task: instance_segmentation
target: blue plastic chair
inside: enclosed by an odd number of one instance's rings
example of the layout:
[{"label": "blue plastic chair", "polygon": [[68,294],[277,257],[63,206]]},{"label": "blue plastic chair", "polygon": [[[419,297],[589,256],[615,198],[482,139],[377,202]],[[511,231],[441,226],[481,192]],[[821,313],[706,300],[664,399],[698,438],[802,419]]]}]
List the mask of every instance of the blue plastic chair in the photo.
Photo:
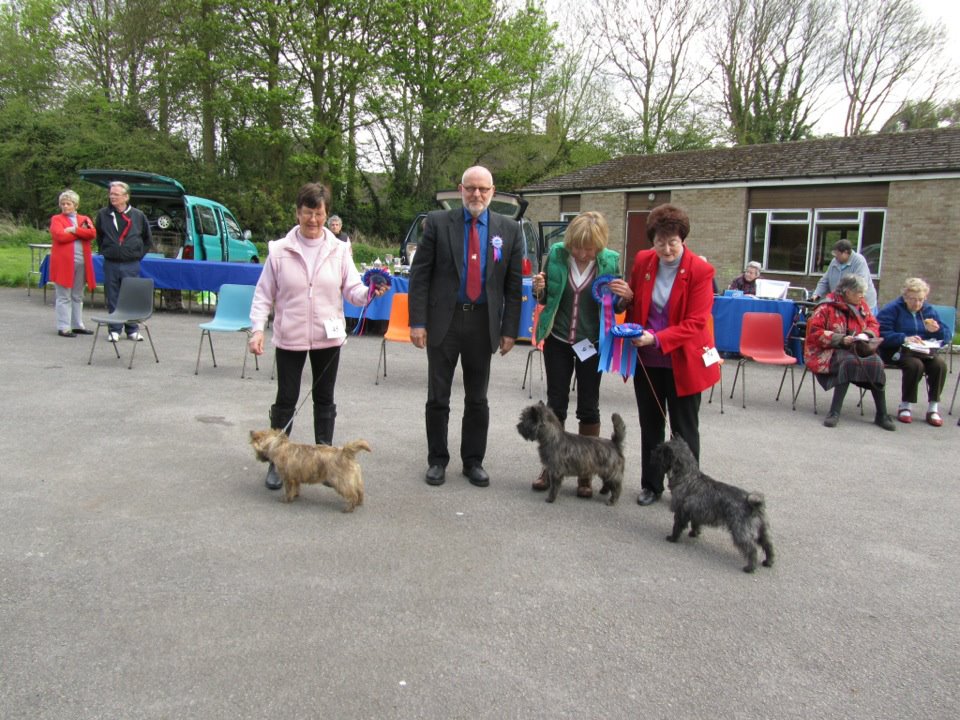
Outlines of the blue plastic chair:
[{"label": "blue plastic chair", "polygon": [[[195,375],[198,375],[204,335],[208,340],[214,367],[217,367],[211,332],[243,332],[248,339],[251,334],[251,326],[250,315],[255,289],[254,285],[223,284],[220,289],[214,318],[209,322],[199,324],[201,332]],[[247,345],[245,342],[243,364],[241,378],[244,378],[248,351]],[[254,355],[257,372],[259,369],[258,358]]]}]

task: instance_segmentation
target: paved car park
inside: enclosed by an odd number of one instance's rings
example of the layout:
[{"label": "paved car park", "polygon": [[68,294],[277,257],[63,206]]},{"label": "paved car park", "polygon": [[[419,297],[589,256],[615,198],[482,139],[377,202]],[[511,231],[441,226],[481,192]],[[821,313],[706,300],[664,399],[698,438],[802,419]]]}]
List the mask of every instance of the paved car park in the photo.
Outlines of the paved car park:
[{"label": "paved car park", "polygon": [[[918,422],[886,433],[858,414],[850,392],[839,429],[821,427],[827,398],[820,392],[820,416],[814,416],[808,378],[795,410],[773,399],[781,376],[775,368],[748,367],[747,410],[736,399],[702,404],[703,466],[715,478],[765,492],[778,564],[747,576],[727,532],[706,528],[699,539],[665,543],[672,521],[667,501],[639,508],[639,435],[631,384],[606,376],[601,393],[602,415],[620,412],[627,422],[627,480],[620,504],[578,500],[570,479],[553,506],[529,488],[538,471],[535,446],[520,439],[514,425],[529,396],[521,387],[529,345],[493,360],[487,489],[470,486],[452,461],[445,486],[425,486],[425,355],[408,344],[387,343],[388,376],[374,386],[380,337],[351,338],[344,350],[337,390],[337,442],[364,436],[375,452],[361,457],[368,499],[354,514],[341,514],[342,501],[327,488],[305,487],[300,500],[287,506],[261,485],[264,472],[247,443],[248,430],[265,426],[274,391],[268,358],[251,378],[240,380],[242,336],[215,335],[218,369],[205,354],[194,376],[201,314],[159,313],[150,323],[160,362],[141,344],[132,370],[126,370],[131,344],[123,340],[120,361],[103,341],[87,366],[91,338],[58,338],[52,308],[37,294],[3,288],[0,292],[0,364],[3,386],[0,491],[0,718],[86,718],[948,718],[960,707],[960,565],[954,526],[960,511],[960,431],[953,416],[939,430]],[[463,390],[455,383],[450,439],[456,455]],[[310,402],[294,424],[293,439],[310,442]],[[900,376],[895,374],[887,401],[895,408]],[[734,363],[723,369],[728,394]],[[542,387],[534,364],[534,400]]]}]

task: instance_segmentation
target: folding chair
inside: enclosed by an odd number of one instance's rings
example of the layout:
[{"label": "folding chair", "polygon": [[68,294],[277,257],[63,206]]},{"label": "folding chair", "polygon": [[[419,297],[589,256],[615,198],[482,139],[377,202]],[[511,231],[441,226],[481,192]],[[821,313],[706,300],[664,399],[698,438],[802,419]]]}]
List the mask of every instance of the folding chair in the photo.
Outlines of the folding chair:
[{"label": "folding chair", "polygon": [[381,361],[383,368],[383,378],[387,376],[386,341],[410,343],[408,293],[394,293],[391,308],[387,329],[382,339],[378,361],[378,365],[375,378],[375,385],[379,384]]},{"label": "folding chair", "polygon": [[743,314],[739,352],[741,357],[738,363],[731,395],[731,400],[742,368],[744,372],[744,382],[742,386],[742,407],[745,408],[745,365],[750,360],[762,364],[785,366],[781,382],[781,390],[788,368],[791,374],[791,398],[795,393],[793,368],[798,362],[796,358],[787,354],[784,350],[783,317],[778,313],[766,313],[748,312]]},{"label": "folding chair", "polygon": [[536,336],[539,319],[543,306],[538,302],[534,308],[532,321],[531,336],[532,349],[528,352],[522,384],[521,390],[525,389],[528,376],[530,374],[531,387],[528,390],[528,398],[532,399],[532,391],[533,377],[531,372],[534,355],[536,354],[539,360],[541,388],[544,388],[544,368],[542,355],[543,345],[543,340],[539,343],[534,343]]},{"label": "folding chair", "polygon": [[[724,394],[722,381],[723,379],[723,369],[724,359],[721,357],[719,361],[720,369],[720,379],[719,383],[720,387],[720,402],[721,414],[724,414],[723,401],[723,394]],[[708,316],[707,326],[713,346],[715,347],[714,322],[713,315]],[[711,387],[708,404],[712,403],[714,393],[715,385]]]},{"label": "folding chair", "polygon": [[[106,316],[93,316],[92,320],[98,324],[88,360],[88,365],[92,364],[93,355],[101,327],[110,324],[123,324],[136,323],[142,325],[145,330],[156,361],[159,361],[149,328],[146,322],[153,315],[153,297],[154,283],[152,278],[126,277],[121,280],[120,291],[115,309]],[[134,342],[128,369],[132,369],[133,363],[138,342]],[[118,360],[120,357],[118,343],[112,343]]]},{"label": "folding chair", "polygon": [[[243,332],[248,339],[251,334],[250,312],[256,287],[252,285],[224,284],[220,287],[215,314],[212,321],[199,324],[201,331],[195,374],[198,375],[204,336],[208,339],[214,368],[217,367],[211,332]],[[241,378],[245,378],[245,369],[249,350],[245,342]],[[254,354],[256,371],[259,370],[258,358]]]}]

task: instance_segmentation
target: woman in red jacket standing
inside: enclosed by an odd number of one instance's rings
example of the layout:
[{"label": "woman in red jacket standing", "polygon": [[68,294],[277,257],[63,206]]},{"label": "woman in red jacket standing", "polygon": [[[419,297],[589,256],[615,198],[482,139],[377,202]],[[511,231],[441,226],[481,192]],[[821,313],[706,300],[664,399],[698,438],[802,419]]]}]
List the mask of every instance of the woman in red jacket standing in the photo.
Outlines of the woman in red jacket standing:
[{"label": "woman in red jacket standing", "polygon": [[82,316],[84,281],[92,292],[96,285],[92,259],[91,242],[97,232],[89,216],[78,215],[79,195],[71,190],[64,190],[59,197],[60,214],[51,217],[50,230],[52,242],[49,271],[49,278],[55,285],[55,307],[58,335],[62,337],[74,338],[79,334],[92,334],[83,324]]},{"label": "woman in red jacket standing", "polygon": [[648,505],[658,500],[664,490],[664,472],[652,462],[652,451],[664,441],[667,414],[673,435],[682,437],[699,461],[699,421],[700,393],[720,380],[719,358],[707,323],[712,311],[714,268],[684,244],[690,229],[690,219],[682,208],[667,204],[656,207],[647,218],[647,235],[654,248],[638,252],[634,261],[629,285],[635,295],[626,319],[645,328],[641,336],[632,339],[639,352],[634,384],[641,430],[642,470],[639,505]]}]

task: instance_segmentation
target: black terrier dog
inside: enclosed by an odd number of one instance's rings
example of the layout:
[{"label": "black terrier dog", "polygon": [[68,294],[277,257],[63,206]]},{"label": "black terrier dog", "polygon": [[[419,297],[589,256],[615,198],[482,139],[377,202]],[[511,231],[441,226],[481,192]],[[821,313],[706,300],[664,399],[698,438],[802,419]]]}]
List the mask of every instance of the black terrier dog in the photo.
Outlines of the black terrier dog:
[{"label": "black terrier dog", "polygon": [[658,464],[668,476],[674,522],[672,534],[667,537],[668,541],[677,542],[687,523],[691,526],[689,537],[698,537],[702,525],[713,526],[725,525],[730,530],[735,544],[747,561],[744,572],[753,573],[757,563],[757,544],[765,551],[764,567],[772,567],[774,560],[774,552],[769,533],[769,526],[765,515],[763,494],[748,491],[714,480],[700,471],[697,461],[686,442],[678,436],[656,447],[652,460]]},{"label": "black terrier dog", "polygon": [[549,407],[542,402],[523,409],[516,429],[524,439],[538,442],[540,459],[551,484],[545,501],[554,503],[564,476],[582,477],[599,475],[603,482],[600,494],[609,494],[607,505],[614,505],[621,495],[624,467],[623,445],[626,431],[622,418],[616,412],[612,416],[614,431],[610,440],[579,435],[565,432],[561,423]]}]

